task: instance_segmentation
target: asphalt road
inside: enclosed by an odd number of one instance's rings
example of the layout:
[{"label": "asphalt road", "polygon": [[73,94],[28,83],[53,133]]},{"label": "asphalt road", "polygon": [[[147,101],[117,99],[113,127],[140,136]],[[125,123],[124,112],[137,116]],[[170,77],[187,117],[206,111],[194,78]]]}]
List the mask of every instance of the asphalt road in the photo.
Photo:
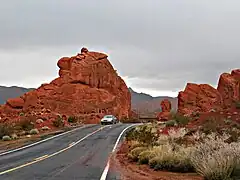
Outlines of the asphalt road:
[{"label": "asphalt road", "polygon": [[108,158],[115,147],[116,143],[124,129],[132,125],[129,124],[117,124],[115,125],[104,126],[96,125],[90,125],[64,135],[45,142],[32,147],[27,148],[20,151],[14,152],[6,155],[0,156],[0,179],[3,180],[56,180],[100,180],[105,179],[103,174],[105,174],[107,180],[111,179],[119,179],[119,172],[113,171],[107,171]]}]

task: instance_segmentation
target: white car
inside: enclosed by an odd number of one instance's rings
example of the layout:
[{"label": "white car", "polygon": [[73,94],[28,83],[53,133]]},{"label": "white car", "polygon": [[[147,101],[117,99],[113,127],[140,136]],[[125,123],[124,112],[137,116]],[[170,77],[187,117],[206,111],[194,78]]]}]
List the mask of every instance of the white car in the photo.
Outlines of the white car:
[{"label": "white car", "polygon": [[101,119],[101,123],[102,125],[107,124],[115,124],[119,121],[118,120],[114,115],[106,115]]}]

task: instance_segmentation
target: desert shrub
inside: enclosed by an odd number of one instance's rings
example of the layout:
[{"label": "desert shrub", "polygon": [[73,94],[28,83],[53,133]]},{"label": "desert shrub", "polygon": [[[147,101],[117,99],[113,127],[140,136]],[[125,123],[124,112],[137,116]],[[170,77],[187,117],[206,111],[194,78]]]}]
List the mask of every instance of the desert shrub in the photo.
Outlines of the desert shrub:
[{"label": "desert shrub", "polygon": [[188,156],[190,149],[178,146],[178,148],[175,148],[169,144],[168,145],[164,145],[156,147],[153,149],[151,154],[153,158],[152,157],[149,161],[149,166],[154,169],[157,170],[167,170],[173,172],[192,172],[195,170],[194,169],[190,162],[189,156]]},{"label": "desert shrub", "polygon": [[141,153],[146,150],[147,150],[147,147],[137,147],[133,149],[132,149],[128,155],[128,158],[132,160],[133,161],[138,161],[139,155]]},{"label": "desert shrub", "polygon": [[158,138],[157,143],[158,145],[162,145],[168,143],[169,141],[169,136],[167,135],[161,134]]},{"label": "desert shrub", "polygon": [[207,118],[201,128],[202,132],[206,134],[211,134],[213,132],[218,132],[218,129],[219,125],[217,119],[214,117],[209,117],[208,120]]},{"label": "desert shrub", "polygon": [[38,129],[34,129],[30,130],[30,132],[31,135],[38,134],[39,134],[39,133]]},{"label": "desert shrub", "polygon": [[138,157],[138,162],[141,164],[148,164],[150,159],[151,159],[156,155],[152,152],[154,151],[148,150],[141,152]]},{"label": "desert shrub", "polygon": [[226,133],[227,131],[227,135],[228,133],[230,137],[226,140],[227,143],[238,142],[240,135],[240,131],[238,129],[234,128],[231,128],[227,129]]},{"label": "desert shrub", "polygon": [[232,120],[228,119],[224,119],[224,123],[227,125],[231,125],[232,124]]},{"label": "desert shrub", "polygon": [[11,139],[11,137],[7,135],[6,135],[2,137],[2,140],[5,141],[10,141]]},{"label": "desert shrub", "polygon": [[240,124],[237,122],[233,122],[232,125],[233,129],[234,128],[240,129]]},{"label": "desert shrub", "polygon": [[207,136],[207,137],[204,141],[199,143],[195,148],[193,152],[191,153],[190,158],[191,163],[195,169],[197,173],[198,173],[203,176],[206,180],[222,180],[229,179],[232,177],[233,173],[238,166],[240,161],[240,148],[239,143],[231,143],[229,144],[224,141],[230,136],[225,135],[220,137],[215,134],[211,134]]},{"label": "desert shrub", "polygon": [[0,125],[0,138],[2,138],[4,136],[10,136],[14,131],[14,129],[12,125],[5,123],[1,124]]},{"label": "desert shrub", "polygon": [[74,116],[70,116],[68,119],[68,122],[71,123],[77,123],[78,119],[78,118]]},{"label": "desert shrub", "polygon": [[21,119],[18,125],[17,125],[20,130],[23,130],[28,131],[34,128],[34,124],[31,119],[25,118],[23,119]]},{"label": "desert shrub", "polygon": [[180,128],[178,129],[170,129],[168,130],[169,138],[174,139],[183,138],[188,132],[189,131],[185,128]]},{"label": "desert shrub", "polygon": [[236,108],[239,109],[240,109],[240,101],[236,102]]},{"label": "desert shrub", "polygon": [[169,142],[175,144],[175,143],[178,144],[183,145],[181,144],[186,144],[187,142],[185,136],[188,132],[189,131],[185,128],[173,129],[173,128],[169,130],[168,131],[168,136],[169,134],[168,138]]},{"label": "desert shrub", "polygon": [[126,138],[128,141],[131,140],[137,141],[142,144],[146,144],[150,146],[153,146],[157,141],[158,137],[157,133],[157,129],[154,126],[150,125],[140,125],[142,126],[137,126],[137,127],[132,129],[126,133]]},{"label": "desert shrub", "polygon": [[64,121],[61,116],[59,116],[54,120],[52,122],[55,127],[64,127]]},{"label": "desert shrub", "polygon": [[19,116],[24,116],[25,115],[22,111],[21,113],[20,111]]},{"label": "desert shrub", "polygon": [[129,147],[129,149],[130,151],[135,148],[140,147],[146,147],[148,146],[144,145],[141,143],[137,141],[135,141],[131,140],[133,141],[128,141]]},{"label": "desert shrub", "polygon": [[200,117],[200,112],[197,111],[195,112],[196,111],[192,112],[192,116],[194,117],[198,117],[196,118]]},{"label": "desert shrub", "polygon": [[176,125],[177,124],[176,120],[170,120],[165,123],[166,127],[172,127]]},{"label": "desert shrub", "polygon": [[18,139],[18,138],[17,134],[13,133],[12,135],[11,133],[11,138],[14,140]]},{"label": "desert shrub", "polygon": [[179,125],[183,125],[183,126],[188,124],[190,120],[190,118],[177,113],[173,116],[173,118],[177,123]]}]

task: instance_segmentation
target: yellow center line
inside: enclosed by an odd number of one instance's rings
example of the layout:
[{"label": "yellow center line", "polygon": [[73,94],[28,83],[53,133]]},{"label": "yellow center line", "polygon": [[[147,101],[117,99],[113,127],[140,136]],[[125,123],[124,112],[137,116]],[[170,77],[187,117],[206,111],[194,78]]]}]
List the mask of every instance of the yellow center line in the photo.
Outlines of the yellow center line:
[{"label": "yellow center line", "polygon": [[48,157],[50,155],[45,155],[37,158],[35,158],[35,161],[42,159],[44,159]]},{"label": "yellow center line", "polygon": [[46,155],[36,158],[31,162],[26,163],[22,165],[18,166],[14,168],[9,169],[2,172],[0,172],[0,176],[1,175],[14,171],[27,166],[31,165],[44,160],[57,155],[71,148],[84,140],[90,136],[98,132],[99,131],[100,131],[106,127],[108,126],[103,126],[105,127],[102,127],[91,133],[87,135],[81,139],[74,143],[72,143],[67,147],[54,153],[50,155]]}]

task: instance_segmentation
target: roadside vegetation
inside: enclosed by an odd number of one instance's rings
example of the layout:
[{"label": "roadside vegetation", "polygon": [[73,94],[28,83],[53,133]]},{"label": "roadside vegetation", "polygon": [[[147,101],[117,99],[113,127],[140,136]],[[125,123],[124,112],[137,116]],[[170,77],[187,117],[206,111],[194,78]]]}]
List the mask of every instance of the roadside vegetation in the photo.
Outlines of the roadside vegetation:
[{"label": "roadside vegetation", "polygon": [[194,130],[179,126],[179,124],[183,125],[190,120],[184,117],[178,117],[173,120],[165,123],[165,125],[147,124],[136,127],[129,131],[126,135],[126,142],[130,148],[127,156],[130,161],[140,164],[146,164],[151,168],[157,171],[161,170],[166,171],[184,173],[197,173],[205,179],[208,180],[231,180],[240,179],[240,130],[239,126],[229,129],[220,128],[220,126],[216,123],[216,119],[212,118],[205,122],[202,127]]},{"label": "roadside vegetation", "polygon": [[55,119],[54,118],[50,119],[47,119],[43,117],[32,116],[28,116],[21,112],[20,114],[19,112],[19,120],[15,122],[7,123],[8,122],[2,123],[0,123],[0,140],[5,141],[18,140],[16,139],[23,138],[29,138],[29,137],[43,133],[44,134],[53,133],[49,130],[56,129],[65,131],[72,127],[76,126],[83,123],[83,119],[82,117],[74,116],[69,116],[68,118],[64,119],[61,115],[57,115]]}]

